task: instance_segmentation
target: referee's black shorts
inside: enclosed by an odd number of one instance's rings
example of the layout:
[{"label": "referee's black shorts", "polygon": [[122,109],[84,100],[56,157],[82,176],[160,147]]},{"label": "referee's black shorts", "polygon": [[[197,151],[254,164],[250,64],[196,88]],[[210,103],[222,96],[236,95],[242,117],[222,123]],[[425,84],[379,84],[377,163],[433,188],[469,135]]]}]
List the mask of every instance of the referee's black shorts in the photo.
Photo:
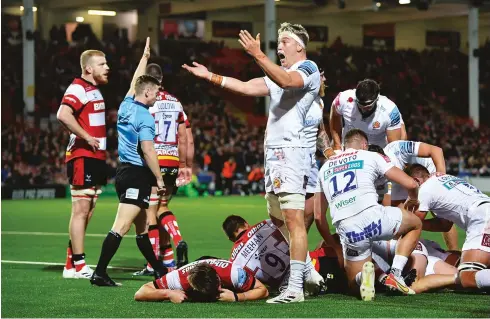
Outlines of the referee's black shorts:
[{"label": "referee's black shorts", "polygon": [[116,190],[120,203],[132,204],[145,209],[149,207],[149,203],[151,191],[151,188],[154,183],[155,178],[151,171],[148,167],[138,166],[126,163],[122,163],[117,169],[115,183]]}]

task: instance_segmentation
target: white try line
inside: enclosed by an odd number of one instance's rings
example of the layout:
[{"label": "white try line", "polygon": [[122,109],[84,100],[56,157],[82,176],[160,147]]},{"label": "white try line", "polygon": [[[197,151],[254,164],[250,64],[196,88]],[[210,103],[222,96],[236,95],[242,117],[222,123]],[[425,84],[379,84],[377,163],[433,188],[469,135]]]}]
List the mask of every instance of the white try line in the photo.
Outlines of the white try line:
[{"label": "white try line", "polygon": [[[23,261],[5,260],[1,260],[0,262],[2,263],[15,264],[38,265],[53,266],[64,266],[65,264],[66,263],[47,262]],[[139,270],[142,268],[124,267],[112,266],[108,266],[109,269],[130,270]],[[94,268],[97,266],[95,265],[89,265],[90,267]]]},{"label": "white try line", "polygon": [[[1,235],[22,235],[43,236],[63,236],[65,237],[70,235],[67,233],[46,232],[35,232],[15,231],[3,231],[2,230]],[[106,234],[85,234],[86,237],[105,237],[108,235]],[[125,237],[135,237],[135,235],[125,235]]]}]

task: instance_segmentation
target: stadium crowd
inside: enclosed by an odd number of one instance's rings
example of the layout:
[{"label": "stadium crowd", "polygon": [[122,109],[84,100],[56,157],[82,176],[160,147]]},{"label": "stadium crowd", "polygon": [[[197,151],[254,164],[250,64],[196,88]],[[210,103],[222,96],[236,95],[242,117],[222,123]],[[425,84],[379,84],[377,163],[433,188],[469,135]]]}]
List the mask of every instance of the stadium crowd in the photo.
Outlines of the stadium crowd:
[{"label": "stadium crowd", "polygon": [[[24,116],[24,103],[22,99],[22,46],[18,39],[18,24],[10,22],[2,35],[3,54],[2,67],[2,184],[23,186],[32,184],[67,183],[63,161],[68,135],[55,119],[62,95],[73,78],[79,75],[79,55],[86,48],[99,49],[105,52],[111,69],[109,84],[101,88],[106,101],[110,176],[114,176],[117,163],[117,135],[115,126],[117,107],[122,99],[142,51],[142,42],[129,43],[128,39],[115,35],[101,41],[86,26],[73,33],[73,44],[67,42],[64,30],[53,25],[48,41],[35,34],[36,70],[35,112],[33,117]],[[391,98],[399,107],[407,124],[409,139],[422,141],[443,147],[447,161],[448,173],[458,175],[490,176],[490,157],[488,148],[490,131],[485,125],[486,117],[481,117],[483,123],[478,130],[465,118],[467,95],[467,56],[459,52],[437,50],[418,52],[413,50],[383,51],[345,46],[338,39],[333,46],[310,56],[325,69],[328,87],[324,101],[328,106],[339,91],[351,88],[363,77],[371,77],[382,84],[382,94]],[[253,125],[235,114],[230,106],[210,84],[194,80],[179,67],[184,63],[195,60],[211,66],[211,70],[245,79],[259,75],[261,71],[250,61],[238,65],[236,55],[247,61],[244,53],[238,53],[223,47],[222,43],[174,43],[161,49],[161,56],[151,59],[163,67],[165,88],[181,100],[191,121],[195,137],[196,154],[194,172],[202,181],[213,181],[212,188],[229,193],[262,192],[264,126]],[[490,108],[490,54],[480,54],[481,115]],[[486,42],[479,52],[490,52],[490,42]],[[232,51],[233,57],[227,58]]]}]

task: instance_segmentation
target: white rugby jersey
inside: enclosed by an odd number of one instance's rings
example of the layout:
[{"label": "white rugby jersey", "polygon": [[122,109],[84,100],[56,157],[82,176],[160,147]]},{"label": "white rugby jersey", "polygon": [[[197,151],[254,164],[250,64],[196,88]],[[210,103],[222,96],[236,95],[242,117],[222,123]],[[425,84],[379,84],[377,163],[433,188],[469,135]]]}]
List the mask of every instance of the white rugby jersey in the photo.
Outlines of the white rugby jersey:
[{"label": "white rugby jersey", "polygon": [[323,101],[320,96],[317,96],[313,103],[308,112],[304,123],[305,129],[305,133],[306,143],[313,153],[316,151],[316,146],[317,136],[320,124],[323,120],[323,112],[324,106]]},{"label": "white rugby jersey", "polygon": [[419,211],[424,212],[430,211],[436,216],[450,221],[466,231],[467,229],[467,223],[470,217],[469,208],[477,202],[490,201],[490,198],[465,180],[448,174],[433,174],[428,180],[423,183],[419,190],[419,203],[420,201]]},{"label": "white rugby jersey", "polygon": [[159,91],[156,102],[149,109],[150,114],[155,118],[155,131],[154,146],[157,153],[160,166],[179,167],[178,138],[178,126],[186,122],[182,105],[178,99],[166,91]]},{"label": "white rugby jersey", "polygon": [[267,285],[274,287],[278,287],[281,283],[288,272],[290,263],[289,246],[279,229],[273,224],[271,220],[265,220],[251,227],[243,233],[235,243],[232,250],[230,260],[233,264],[243,269],[251,271],[258,280]]},{"label": "white rugby jersey", "polygon": [[385,96],[379,95],[375,112],[370,116],[363,120],[362,115],[357,108],[356,101],[355,89],[351,89],[339,93],[334,100],[333,105],[337,113],[343,117],[344,121],[344,125],[342,135],[342,143],[344,140],[345,134],[350,130],[355,128],[360,129],[367,134],[369,143],[378,145],[384,148],[387,144],[386,130],[391,130],[400,129],[403,122],[402,117],[396,105],[389,99]]},{"label": "white rugby jersey", "polygon": [[329,158],[321,168],[319,174],[319,181],[317,184],[317,191],[324,193],[328,201],[333,224],[341,220],[355,215],[367,208],[373,206],[378,205],[378,196],[375,185],[375,181],[386,173],[390,169],[394,167],[389,158],[378,153],[361,150],[348,149],[340,154]]},{"label": "white rugby jersey", "polygon": [[395,166],[403,170],[407,164],[418,164],[422,165],[428,169],[431,174],[436,172],[436,168],[431,158],[423,158],[418,156],[419,149],[421,142],[407,141],[400,141],[394,141],[388,144],[384,149],[385,154],[390,157],[391,160]]},{"label": "white rugby jersey", "polygon": [[302,76],[304,83],[303,88],[283,89],[266,76],[264,79],[266,84],[269,89],[270,101],[270,105],[265,140],[265,146],[269,148],[288,147],[306,147],[305,124],[306,116],[313,102],[318,95],[320,84],[320,74],[317,65],[312,60],[304,60],[296,63],[287,70],[288,72],[297,71]]}]

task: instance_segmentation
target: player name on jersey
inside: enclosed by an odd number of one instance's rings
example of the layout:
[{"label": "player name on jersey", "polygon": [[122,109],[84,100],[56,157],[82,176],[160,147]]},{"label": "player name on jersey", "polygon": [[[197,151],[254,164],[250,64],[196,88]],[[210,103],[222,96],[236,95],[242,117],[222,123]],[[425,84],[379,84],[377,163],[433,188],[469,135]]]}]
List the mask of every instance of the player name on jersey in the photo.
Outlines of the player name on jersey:
[{"label": "player name on jersey", "polygon": [[230,261],[234,264],[252,272],[256,278],[267,285],[276,287],[280,285],[289,268],[289,263],[290,259],[289,252],[289,246],[280,232],[272,223],[270,220],[265,220],[249,228],[237,241],[232,249]]},{"label": "player name on jersey", "polygon": [[186,120],[184,116],[183,107],[179,100],[167,92],[161,90],[158,94],[157,100],[153,106],[148,109],[155,119],[155,134],[154,145],[157,153],[160,167],[179,167],[178,138],[178,126],[186,122]]}]

